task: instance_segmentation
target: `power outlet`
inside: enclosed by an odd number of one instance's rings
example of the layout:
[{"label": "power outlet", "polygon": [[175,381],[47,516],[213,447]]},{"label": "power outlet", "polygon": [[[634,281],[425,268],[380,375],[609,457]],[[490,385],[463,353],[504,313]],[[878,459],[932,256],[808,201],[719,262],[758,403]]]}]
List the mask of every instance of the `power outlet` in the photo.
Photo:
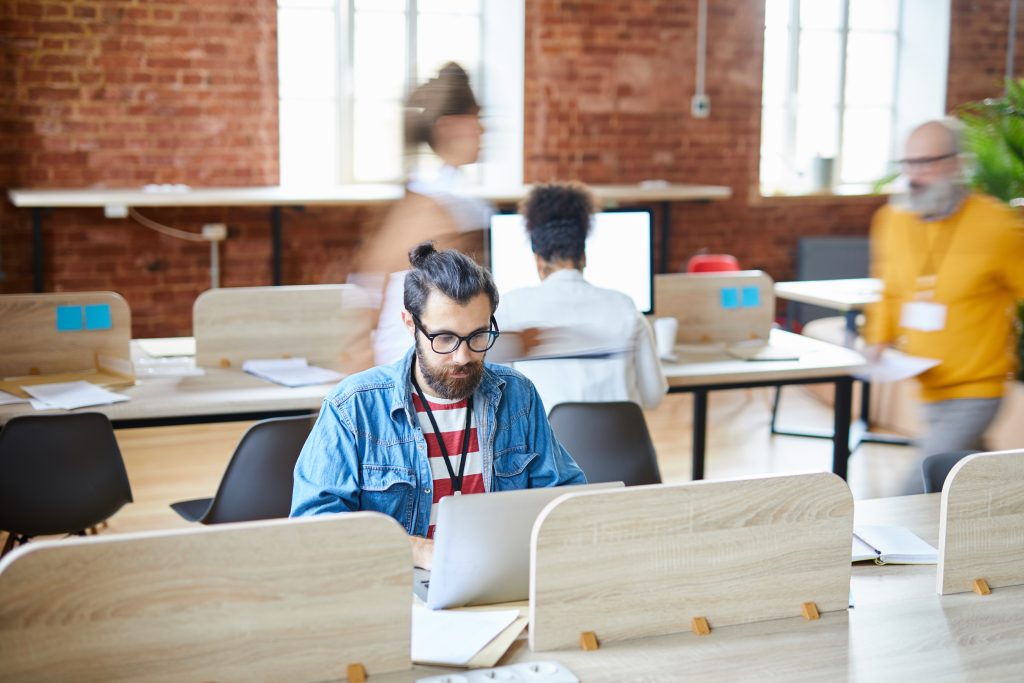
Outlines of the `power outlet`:
[{"label": "power outlet", "polygon": [[710,97],[706,94],[695,94],[691,100],[691,111],[694,118],[707,118],[710,113]]},{"label": "power outlet", "polygon": [[221,223],[217,223],[215,224],[204,224],[202,227],[202,237],[208,241],[222,241],[226,239],[227,235],[227,228],[225,224]]}]

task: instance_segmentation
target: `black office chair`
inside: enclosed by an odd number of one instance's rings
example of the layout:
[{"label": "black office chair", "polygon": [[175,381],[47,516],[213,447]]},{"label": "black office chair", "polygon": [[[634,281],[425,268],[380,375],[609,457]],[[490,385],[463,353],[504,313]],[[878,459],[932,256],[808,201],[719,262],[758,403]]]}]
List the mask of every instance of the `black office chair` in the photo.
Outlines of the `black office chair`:
[{"label": "black office chair", "polygon": [[304,416],[265,419],[252,425],[242,437],[231,458],[214,497],[176,502],[170,505],[180,516],[189,521],[213,524],[289,517],[293,483],[293,468],[315,420],[315,415]]},{"label": "black office chair", "polygon": [[962,459],[980,451],[972,450],[963,450],[927,456],[922,462],[922,474],[925,493],[932,493],[941,492],[946,478],[953,467]]},{"label": "black office chair", "polygon": [[662,483],[655,452],[641,408],[633,402],[571,402],[556,405],[549,414],[549,421],[556,436],[581,468],[590,483],[623,481],[626,486]]},{"label": "black office chair", "polygon": [[12,417],[0,432],[0,528],[9,533],[1,555],[34,536],[58,534],[84,534],[110,517],[133,499],[124,463],[109,419],[101,413],[73,413],[69,414],[23,415]]}]

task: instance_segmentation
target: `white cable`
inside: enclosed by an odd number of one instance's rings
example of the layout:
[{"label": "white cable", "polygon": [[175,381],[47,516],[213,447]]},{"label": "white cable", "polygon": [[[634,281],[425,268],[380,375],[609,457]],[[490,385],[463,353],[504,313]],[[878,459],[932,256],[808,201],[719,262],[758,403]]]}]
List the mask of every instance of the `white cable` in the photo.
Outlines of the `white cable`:
[{"label": "white cable", "polygon": [[165,226],[143,216],[133,208],[129,207],[128,212],[131,217],[140,224],[159,233],[180,239],[198,242],[204,242],[208,240],[202,235]]},{"label": "white cable", "polygon": [[705,76],[707,17],[707,0],[700,0],[698,8],[698,27],[697,44],[696,67],[696,95],[705,95]]}]

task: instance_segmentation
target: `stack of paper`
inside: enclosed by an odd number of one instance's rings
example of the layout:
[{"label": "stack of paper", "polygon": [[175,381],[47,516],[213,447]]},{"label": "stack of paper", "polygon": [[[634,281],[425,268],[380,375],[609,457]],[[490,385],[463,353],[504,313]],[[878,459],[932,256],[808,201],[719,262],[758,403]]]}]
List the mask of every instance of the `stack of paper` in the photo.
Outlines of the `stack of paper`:
[{"label": "stack of paper", "polygon": [[22,389],[35,399],[32,403],[36,409],[48,409],[57,408],[69,410],[90,406],[110,404],[130,400],[129,396],[113,392],[85,381],[70,382],[29,385],[22,385]]},{"label": "stack of paper", "polygon": [[940,364],[940,360],[912,356],[893,349],[885,349],[878,360],[856,375],[859,379],[863,379],[876,383],[895,382],[914,377]]},{"label": "stack of paper", "polygon": [[421,605],[413,605],[412,617],[411,659],[416,663],[456,666],[466,666],[475,655],[513,623],[519,616],[519,610],[467,611],[432,610]]},{"label": "stack of paper", "polygon": [[338,372],[320,367],[308,365],[306,358],[289,358],[283,359],[249,360],[244,362],[242,368],[247,373],[285,386],[292,387],[320,384],[339,381],[344,375]]},{"label": "stack of paper", "polygon": [[30,400],[0,390],[0,405],[4,405],[27,402]]},{"label": "stack of paper", "polygon": [[852,562],[872,560],[879,564],[937,564],[938,551],[932,546],[904,527],[857,525],[854,529],[852,549]]}]

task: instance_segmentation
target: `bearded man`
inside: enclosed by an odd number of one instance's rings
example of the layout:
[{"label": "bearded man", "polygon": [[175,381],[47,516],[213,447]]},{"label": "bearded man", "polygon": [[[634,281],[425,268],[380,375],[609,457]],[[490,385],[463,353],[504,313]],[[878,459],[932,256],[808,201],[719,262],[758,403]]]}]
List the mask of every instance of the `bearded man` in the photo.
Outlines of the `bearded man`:
[{"label": "bearded man", "polygon": [[[1015,365],[1013,347],[1016,336],[1014,321],[1015,301],[1024,298],[1024,229],[1012,209],[989,196],[969,191],[962,181],[960,131],[956,121],[931,121],[916,128],[907,139],[902,168],[910,189],[875,214],[871,235],[873,275],[884,282],[881,301],[869,310],[865,339],[870,345],[867,355],[877,357],[882,347],[889,344],[915,356],[938,359],[941,363],[918,377],[924,406],[925,435],[921,442],[921,456],[965,450],[983,450],[982,436],[997,414],[1008,378]],[[921,475],[916,471],[904,485],[904,493],[923,492]]]},{"label": "bearded man", "polygon": [[412,538],[415,565],[430,569],[432,553],[432,539],[438,504],[444,496],[585,483],[583,473],[552,433],[543,404],[531,382],[515,370],[483,361],[499,334],[493,314],[498,304],[498,293],[490,274],[468,257],[455,250],[439,251],[428,241],[410,251],[411,269],[405,277],[402,319],[415,344],[397,363],[379,366],[344,379],[325,399],[321,411],[294,469],[292,516],[367,510],[387,513],[403,525]]}]

